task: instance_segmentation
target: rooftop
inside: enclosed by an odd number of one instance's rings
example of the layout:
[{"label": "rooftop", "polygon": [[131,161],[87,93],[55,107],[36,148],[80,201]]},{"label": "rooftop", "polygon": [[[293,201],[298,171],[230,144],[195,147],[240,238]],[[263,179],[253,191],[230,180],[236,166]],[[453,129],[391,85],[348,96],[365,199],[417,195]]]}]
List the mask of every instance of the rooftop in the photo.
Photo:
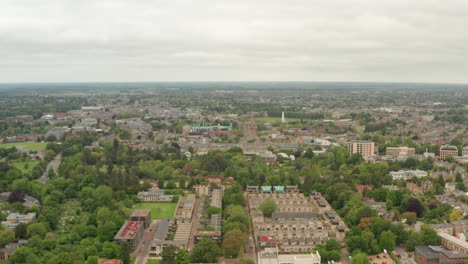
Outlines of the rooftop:
[{"label": "rooftop", "polygon": [[137,209],[133,211],[132,216],[137,217],[145,217],[151,214],[151,209]]},{"label": "rooftop", "polygon": [[115,237],[117,239],[129,239],[134,238],[142,226],[143,225],[143,221],[127,221],[122,227],[118,233]]},{"label": "rooftop", "polygon": [[100,261],[99,260],[99,264],[118,264],[123,263],[120,260],[116,259],[104,259]]},{"label": "rooftop", "polygon": [[121,264],[121,260],[118,260],[114,259],[112,260],[102,260],[98,263],[101,264]]}]

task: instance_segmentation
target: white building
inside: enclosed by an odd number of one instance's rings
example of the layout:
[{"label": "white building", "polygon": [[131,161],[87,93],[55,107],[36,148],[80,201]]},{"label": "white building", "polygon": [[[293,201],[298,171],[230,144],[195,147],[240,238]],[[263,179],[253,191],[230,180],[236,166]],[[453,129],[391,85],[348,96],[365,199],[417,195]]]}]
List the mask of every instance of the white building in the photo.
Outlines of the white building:
[{"label": "white building", "polygon": [[278,254],[278,250],[275,248],[266,248],[258,253],[258,264],[321,264],[321,257],[319,253],[301,254]]},{"label": "white building", "polygon": [[397,171],[391,171],[389,174],[392,176],[393,180],[402,179],[406,179],[404,180],[410,179],[415,177],[418,178],[427,177],[428,175],[429,174],[425,171],[419,170],[401,170]]}]

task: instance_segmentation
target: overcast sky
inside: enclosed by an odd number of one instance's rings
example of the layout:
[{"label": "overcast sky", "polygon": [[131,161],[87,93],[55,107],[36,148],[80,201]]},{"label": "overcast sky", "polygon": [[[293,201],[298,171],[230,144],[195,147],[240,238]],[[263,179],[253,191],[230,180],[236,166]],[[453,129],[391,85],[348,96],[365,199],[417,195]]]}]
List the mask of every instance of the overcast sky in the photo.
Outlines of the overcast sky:
[{"label": "overcast sky", "polygon": [[59,82],[94,81],[364,81],[468,83],[468,0],[228,0],[2,0],[0,6],[0,82]]}]

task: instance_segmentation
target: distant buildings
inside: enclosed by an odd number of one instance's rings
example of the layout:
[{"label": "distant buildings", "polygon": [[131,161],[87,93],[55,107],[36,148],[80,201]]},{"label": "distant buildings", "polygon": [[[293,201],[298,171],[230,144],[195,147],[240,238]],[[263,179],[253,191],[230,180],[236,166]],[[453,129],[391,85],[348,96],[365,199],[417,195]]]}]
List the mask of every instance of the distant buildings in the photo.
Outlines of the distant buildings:
[{"label": "distant buildings", "polygon": [[411,156],[415,155],[415,148],[401,147],[387,147],[386,150],[386,155],[395,156]]},{"label": "distant buildings", "polygon": [[8,261],[11,255],[18,249],[27,244],[28,244],[28,240],[19,240],[19,241],[15,243],[11,243],[7,244],[4,248],[0,249],[0,260]]},{"label": "distant buildings", "polygon": [[404,179],[406,180],[409,179],[416,177],[417,178],[427,177],[428,175],[429,174],[425,171],[419,170],[400,170],[398,171],[392,171],[389,173],[391,177],[392,175],[393,180]]},{"label": "distant buildings", "polygon": [[22,223],[27,224],[32,223],[36,218],[36,213],[21,214],[17,213],[12,213],[7,217],[7,221],[3,221],[2,224],[7,227],[11,229],[15,229],[17,225]]},{"label": "distant buildings", "polygon": [[464,146],[466,147],[463,147],[462,152],[462,156],[467,157],[468,155],[468,146]]},{"label": "distant buildings", "polygon": [[348,148],[350,155],[354,154],[359,153],[364,157],[371,157],[375,155],[375,143],[371,141],[363,140],[356,140],[348,142]]},{"label": "distant buildings", "polygon": [[321,257],[319,253],[301,254],[279,254],[277,248],[266,248],[258,252],[258,259],[257,263],[260,264],[321,264]]},{"label": "distant buildings", "polygon": [[152,190],[140,192],[137,195],[139,199],[143,202],[171,202],[174,196],[172,195],[166,195],[164,194],[164,190],[160,189],[154,189]]},{"label": "distant buildings", "polygon": [[458,148],[455,146],[449,145],[445,145],[440,147],[439,154],[440,158],[444,159],[450,156],[454,157],[457,156],[458,156]]},{"label": "distant buildings", "polygon": [[183,131],[184,135],[191,136],[208,136],[213,135],[220,136],[220,135],[229,133],[232,129],[232,123],[228,126],[223,126],[219,124],[214,126],[210,125],[206,125],[204,124],[202,125],[189,125],[183,126]]}]

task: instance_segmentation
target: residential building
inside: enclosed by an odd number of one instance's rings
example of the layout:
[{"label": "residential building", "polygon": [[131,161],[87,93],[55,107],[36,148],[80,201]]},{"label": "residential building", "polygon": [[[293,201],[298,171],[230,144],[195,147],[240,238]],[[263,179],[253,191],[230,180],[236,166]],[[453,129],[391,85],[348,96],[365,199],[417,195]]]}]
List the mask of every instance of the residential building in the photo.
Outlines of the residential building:
[{"label": "residential building", "polygon": [[122,264],[124,263],[120,260],[113,259],[111,260],[101,260],[100,259],[99,264]]},{"label": "residential building", "polygon": [[17,225],[21,223],[28,224],[33,222],[36,218],[36,213],[21,214],[17,213],[12,213],[7,217],[7,221],[3,221],[2,224],[7,227],[11,229],[15,229]]},{"label": "residential building", "polygon": [[451,156],[453,157],[458,156],[458,149],[456,146],[450,145],[443,145],[445,146],[441,146],[439,152],[439,157],[443,159],[447,158],[447,157]]},{"label": "residential building", "polygon": [[411,156],[415,155],[415,148],[401,147],[387,147],[386,150],[386,155],[395,156]]},{"label": "residential building", "polygon": [[164,190],[160,189],[152,189],[152,190],[140,192],[137,194],[139,199],[143,202],[171,202],[174,196],[172,195],[166,195],[164,194]]},{"label": "residential building", "polygon": [[417,263],[422,264],[439,264],[439,256],[442,251],[444,251],[444,249],[440,247],[432,246],[419,246],[415,247],[415,258]]},{"label": "residential building", "polygon": [[144,229],[144,222],[142,221],[126,221],[122,226],[121,228],[114,238],[114,239],[117,244],[121,244],[124,242],[128,242],[130,245],[132,250],[135,250],[137,246],[143,235]]},{"label": "residential building", "polygon": [[148,229],[151,224],[151,209],[135,209],[130,217],[131,222],[132,221],[142,221],[144,224],[144,228],[146,229],[147,227]]},{"label": "residential building", "polygon": [[200,195],[204,195],[208,196],[210,192],[210,185],[194,185],[193,187],[195,192],[199,194]]},{"label": "residential building", "polygon": [[464,146],[466,147],[463,147],[462,152],[462,156],[467,157],[468,155],[468,146]]},{"label": "residential building", "polygon": [[457,251],[461,253],[468,254],[468,242],[451,235],[444,232],[438,232],[439,237],[441,237],[441,244],[446,248],[452,251]]},{"label": "residential building", "polygon": [[212,192],[210,204],[210,206],[215,207],[222,208],[222,204],[223,190],[221,189],[213,189]]},{"label": "residential building", "polygon": [[416,177],[417,178],[427,177],[428,175],[429,174],[425,171],[419,170],[400,170],[398,171],[392,171],[389,173],[391,177],[392,175],[393,180],[404,179],[406,180],[409,179]]},{"label": "residential building", "polygon": [[359,153],[364,157],[371,157],[375,155],[375,143],[371,141],[363,140],[356,140],[348,142],[348,149],[350,153],[350,154],[354,154]]},{"label": "residential building", "polygon": [[414,194],[419,195],[421,195],[431,190],[433,186],[431,181],[425,180],[420,183],[420,185],[419,185],[416,183],[411,182],[407,182],[406,187],[408,189]]},{"label": "residential building", "polygon": [[258,253],[258,259],[257,263],[260,264],[321,264],[321,257],[319,253],[301,254],[280,254],[276,248],[265,248]]},{"label": "residential building", "polygon": [[195,195],[193,194],[189,194],[187,195],[182,197],[179,201],[178,206],[175,213],[175,217],[178,218],[185,218],[190,219],[192,216],[193,211],[196,199]]},{"label": "residential building", "polygon": [[462,253],[457,251],[442,251],[439,257],[439,263],[444,264],[462,264],[466,263],[465,260],[468,260],[468,256],[466,253]]},{"label": "residential building", "polygon": [[15,243],[10,243],[1,249],[0,250],[0,260],[8,261],[12,254],[14,254],[16,250],[25,245],[28,244],[28,240],[26,240],[22,239]]}]

